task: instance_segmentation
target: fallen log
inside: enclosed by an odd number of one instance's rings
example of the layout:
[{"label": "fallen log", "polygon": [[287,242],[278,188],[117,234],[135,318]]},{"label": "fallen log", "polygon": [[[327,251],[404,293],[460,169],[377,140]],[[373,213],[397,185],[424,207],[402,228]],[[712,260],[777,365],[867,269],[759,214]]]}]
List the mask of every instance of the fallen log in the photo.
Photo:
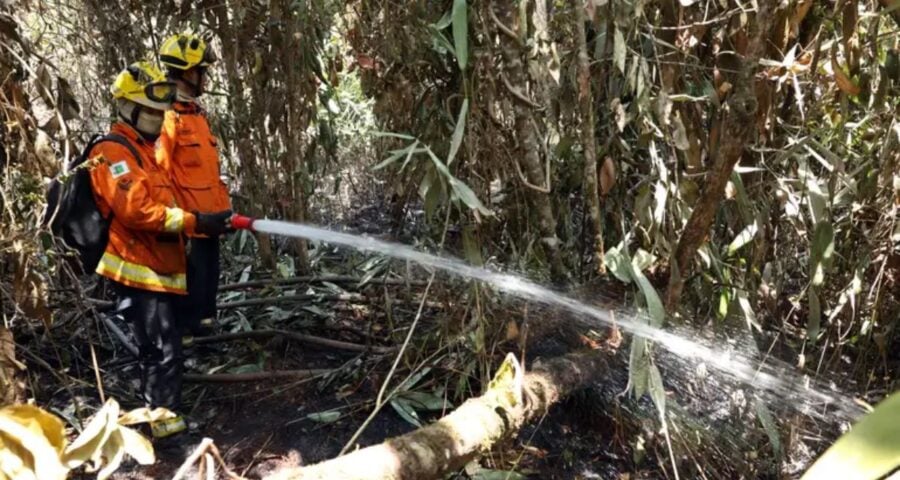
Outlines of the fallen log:
[{"label": "fallen log", "polygon": [[395,348],[379,346],[369,346],[308,335],[285,330],[272,329],[270,330],[258,330],[243,332],[228,333],[203,337],[194,337],[193,344],[206,344],[245,339],[262,339],[280,336],[303,343],[343,350],[358,352],[391,353]]},{"label": "fallen log", "polygon": [[509,354],[485,393],[481,396],[467,401],[453,412],[434,423],[402,436],[312,466],[283,468],[265,479],[270,480],[310,480],[329,479],[362,480],[388,479],[393,480],[418,480],[443,478],[447,473],[460,469],[473,459],[486,452],[498,441],[513,435],[527,422],[542,415],[556,402],[571,393],[601,379],[610,370],[607,361],[608,354],[602,351],[592,351],[587,353],[569,355],[537,365],[531,372],[524,374],[514,356]]}]

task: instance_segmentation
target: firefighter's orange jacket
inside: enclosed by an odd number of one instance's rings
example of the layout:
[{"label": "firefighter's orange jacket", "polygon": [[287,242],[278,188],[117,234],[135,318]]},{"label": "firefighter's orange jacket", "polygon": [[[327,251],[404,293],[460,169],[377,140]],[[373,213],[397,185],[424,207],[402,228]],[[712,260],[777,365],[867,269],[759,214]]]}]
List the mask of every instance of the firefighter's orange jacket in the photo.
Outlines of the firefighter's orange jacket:
[{"label": "firefighter's orange jacket", "polygon": [[180,206],[187,211],[216,212],[231,209],[229,193],[220,176],[220,167],[217,138],[212,134],[206,115],[199,105],[189,102],[175,102],[172,109],[166,112],[156,154],[157,163],[169,173],[175,184],[175,194]]},{"label": "firefighter's orange jacket", "polygon": [[116,122],[110,132],[126,138],[141,155],[140,164],[125,146],[109,141],[98,144],[91,152],[90,163],[92,185],[99,209],[104,216],[111,219],[108,244],[95,272],[127,286],[153,291],[186,294],[186,269],[185,248],[181,233],[193,234],[196,224],[196,217],[177,206],[173,187],[166,172],[154,162],[154,145],[141,137],[137,131],[122,122]]}]

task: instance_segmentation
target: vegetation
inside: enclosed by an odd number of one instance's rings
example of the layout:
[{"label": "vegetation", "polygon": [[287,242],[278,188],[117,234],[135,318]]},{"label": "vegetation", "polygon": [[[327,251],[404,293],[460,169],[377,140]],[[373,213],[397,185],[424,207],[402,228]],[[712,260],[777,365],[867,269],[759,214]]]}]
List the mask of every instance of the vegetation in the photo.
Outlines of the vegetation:
[{"label": "vegetation", "polygon": [[[787,382],[802,378],[873,405],[897,389],[900,258],[900,49],[900,10],[893,2],[631,0],[521,1],[498,0],[138,2],[14,0],[0,5],[0,306],[0,406],[33,400],[77,428],[101,408],[103,394],[138,408],[129,380],[129,356],[100,315],[109,296],[105,284],[76,272],[39,226],[46,182],[112,119],[108,86],[117,71],[134,59],[149,57],[167,34],[186,29],[209,32],[222,59],[213,67],[213,91],[203,99],[218,137],[237,211],[247,215],[305,222],[374,235],[511,272],[686,337],[732,348],[754,364],[777,363]],[[805,414],[805,398],[758,399],[749,387],[711,381],[648,340],[628,337],[558,310],[517,300],[478,282],[464,282],[388,259],[318,243],[240,232],[227,240],[219,327],[228,338],[211,339],[188,363],[197,385],[186,394],[220,448],[250,439],[224,462],[252,476],[263,452],[299,449],[306,464],[416,428],[485,391],[507,351],[531,361],[592,348],[608,353],[612,372],[588,391],[555,407],[534,430],[502,443],[458,474],[481,479],[501,470],[569,479],[581,467],[662,478],[797,476],[838,437],[847,419]],[[540,431],[569,423],[592,447],[532,443]],[[217,436],[224,424],[268,407],[282,429],[267,440],[269,426],[242,422],[238,434]],[[332,428],[338,438],[307,454],[317,425]],[[229,382],[263,378],[245,390]]]}]

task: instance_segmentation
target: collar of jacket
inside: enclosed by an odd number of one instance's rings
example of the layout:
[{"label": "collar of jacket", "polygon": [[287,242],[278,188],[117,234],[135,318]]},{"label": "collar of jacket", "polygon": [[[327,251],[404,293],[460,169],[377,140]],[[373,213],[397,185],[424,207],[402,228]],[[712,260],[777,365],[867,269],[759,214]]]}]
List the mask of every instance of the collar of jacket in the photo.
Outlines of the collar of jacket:
[{"label": "collar of jacket", "polygon": [[111,132],[122,136],[126,138],[137,145],[142,147],[153,146],[154,144],[142,136],[137,130],[127,123],[122,121],[116,121],[111,128]]}]

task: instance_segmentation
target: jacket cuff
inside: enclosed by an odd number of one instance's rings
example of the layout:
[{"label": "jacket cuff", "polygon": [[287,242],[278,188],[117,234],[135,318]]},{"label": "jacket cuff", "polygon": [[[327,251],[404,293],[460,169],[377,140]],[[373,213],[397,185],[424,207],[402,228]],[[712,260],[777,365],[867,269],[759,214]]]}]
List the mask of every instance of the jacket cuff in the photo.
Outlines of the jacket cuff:
[{"label": "jacket cuff", "polygon": [[184,215],[183,232],[187,235],[194,235],[196,227],[197,219],[193,213],[185,212]]}]

